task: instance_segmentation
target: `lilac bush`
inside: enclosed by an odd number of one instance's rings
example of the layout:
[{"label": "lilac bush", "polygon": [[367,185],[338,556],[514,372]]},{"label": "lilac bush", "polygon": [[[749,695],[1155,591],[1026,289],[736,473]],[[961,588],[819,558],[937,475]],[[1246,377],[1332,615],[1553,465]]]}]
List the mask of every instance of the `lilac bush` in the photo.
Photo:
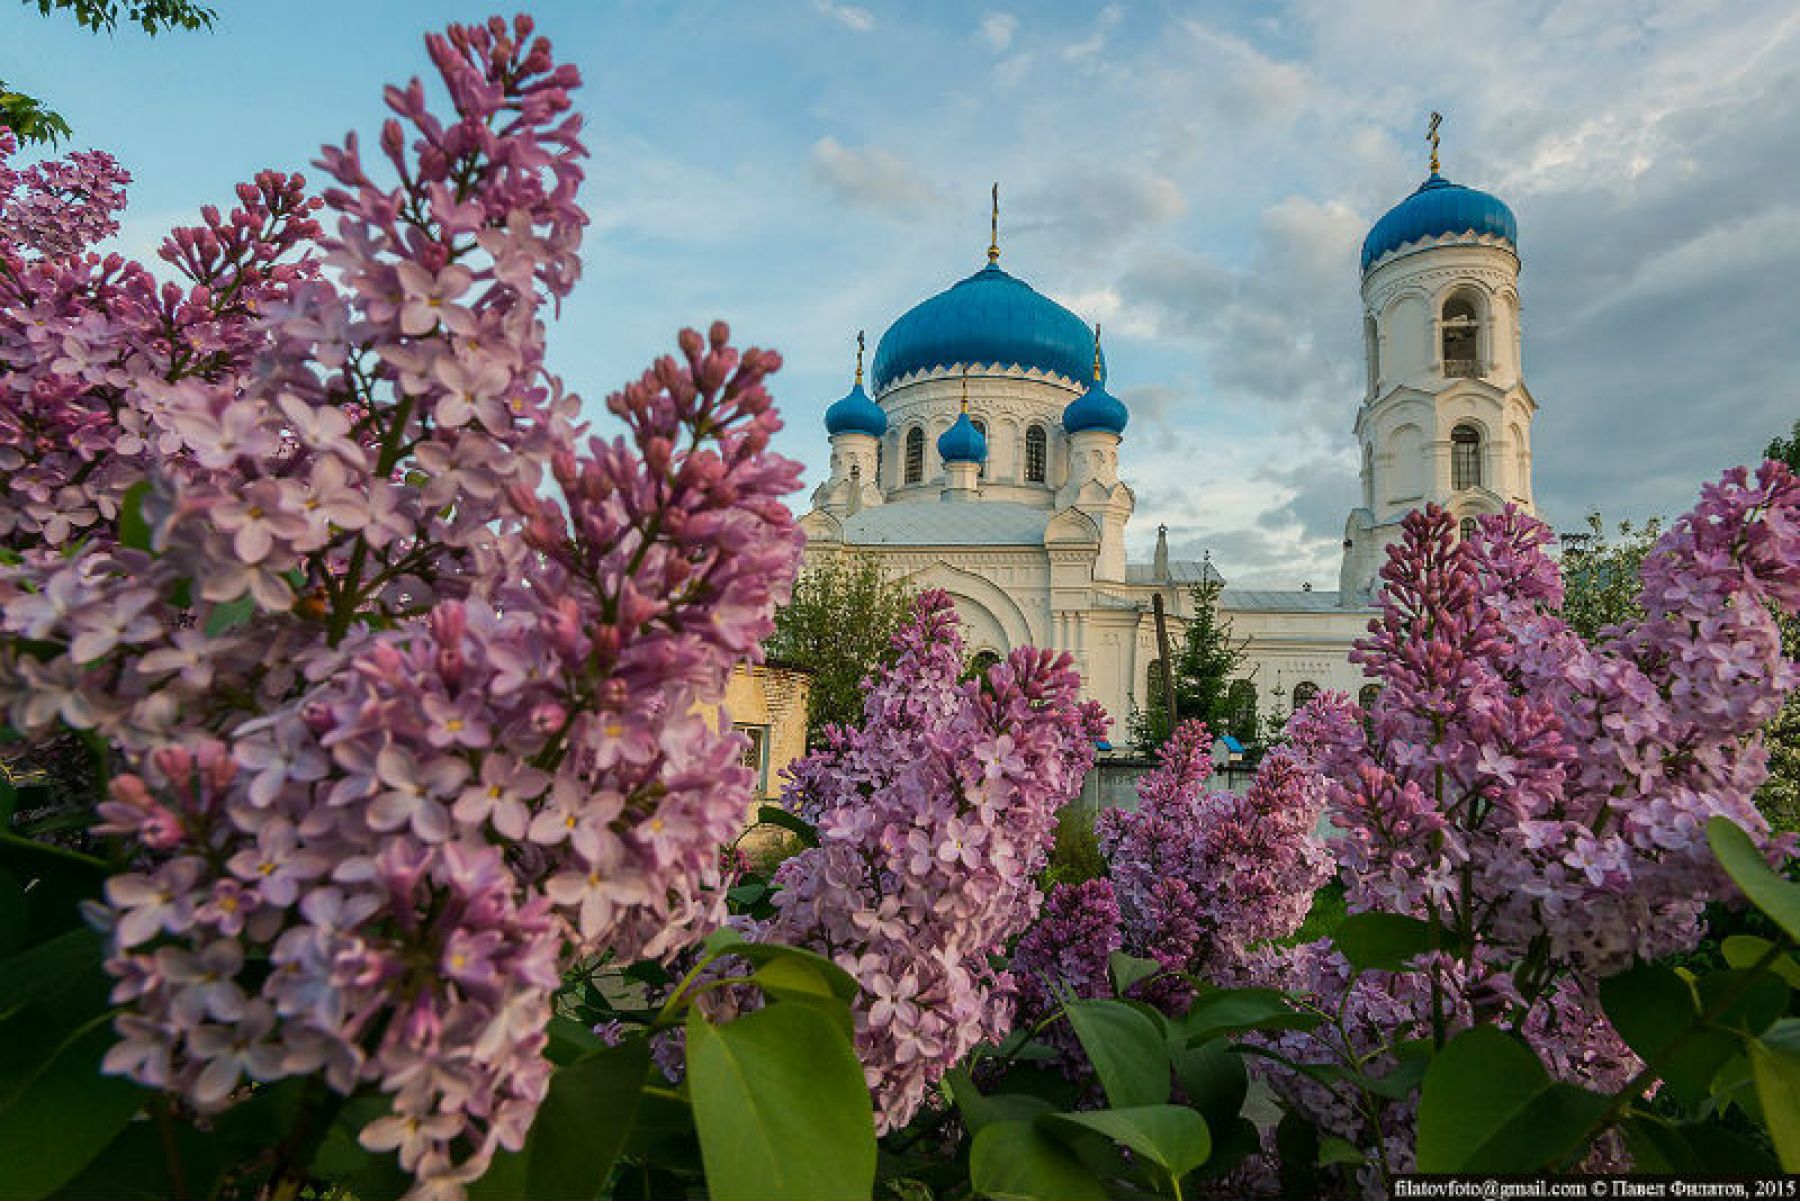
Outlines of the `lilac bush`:
[{"label": "lilac bush", "polygon": [[1079,678],[1067,656],[1020,647],[980,679],[960,682],[963,641],[949,595],[931,590],[916,599],[913,619],[896,638],[897,659],[877,671],[867,695],[862,729],[826,728],[827,746],[795,764],[783,802],[818,828],[819,845],[786,861],[777,872],[776,915],[756,936],[814,948],[850,972],[862,986],[855,1043],[876,1102],[877,1130],[890,1131],[908,1122],[939,1079],[980,1043],[1003,1039],[1013,1019],[1015,983],[990,961],[1035,918],[1041,899],[1033,880],[1047,857],[1058,808],[1076,796],[1106,722],[1097,704],[1078,700]]},{"label": "lilac bush", "polygon": [[607,400],[624,434],[583,440],[578,403],[544,367],[544,307],[565,298],[580,274],[582,148],[568,93],[579,78],[522,19],[453,28],[427,43],[455,113],[434,115],[420,81],[388,90],[378,183],[354,134],[320,159],[334,185],[312,200],[299,177],[268,174],[239,189],[240,207],[171,236],[160,253],[185,282],[157,285],[141,265],[74,251],[112,228],[125,177],[102,155],[0,176],[0,378],[14,401],[0,425],[0,462],[17,483],[1,504],[0,703],[21,733],[88,730],[118,755],[100,829],[134,849],[93,915],[107,935],[120,1040],[105,1065],[206,1113],[233,1103],[247,1083],[316,1074],[335,1094],[381,1093],[390,1111],[361,1129],[366,1148],[395,1151],[418,1196],[457,1196],[500,1149],[519,1149],[547,1086],[546,1028],[563,969],[574,957],[668,958],[724,921],[720,847],[740,829],[754,789],[737,734],[711,729],[695,706],[720,698],[731,666],[755,658],[796,570],[801,539],[780,497],[798,487],[799,467],[767,451],[778,424],[764,381],[780,358],[731,348],[721,323]]}]

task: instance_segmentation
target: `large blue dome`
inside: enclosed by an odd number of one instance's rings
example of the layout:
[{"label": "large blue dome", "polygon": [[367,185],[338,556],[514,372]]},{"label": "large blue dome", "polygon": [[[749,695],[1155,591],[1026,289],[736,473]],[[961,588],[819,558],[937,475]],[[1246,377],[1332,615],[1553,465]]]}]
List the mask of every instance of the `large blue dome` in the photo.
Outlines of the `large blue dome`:
[{"label": "large blue dome", "polygon": [[1372,228],[1364,242],[1361,257],[1362,270],[1366,272],[1382,256],[1405,245],[1425,239],[1457,234],[1472,233],[1501,237],[1517,251],[1517,222],[1507,204],[1485,192],[1453,183],[1435,172],[1412,194],[1385,214]]},{"label": "large blue dome", "polygon": [[877,395],[892,382],[914,372],[956,366],[1037,369],[1081,381],[1090,377],[1093,349],[1092,332],[1079,317],[1034,290],[993,263],[911,309],[891,325],[878,342],[870,377]]},{"label": "large blue dome", "polygon": [[879,438],[885,435],[888,425],[886,413],[867,395],[859,379],[849,394],[829,406],[825,414],[825,423],[828,434],[859,433]]}]

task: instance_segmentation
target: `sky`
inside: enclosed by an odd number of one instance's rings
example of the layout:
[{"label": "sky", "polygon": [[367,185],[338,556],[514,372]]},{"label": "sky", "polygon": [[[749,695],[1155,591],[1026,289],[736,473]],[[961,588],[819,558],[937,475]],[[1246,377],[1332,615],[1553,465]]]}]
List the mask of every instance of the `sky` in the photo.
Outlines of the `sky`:
[{"label": "sky", "polygon": [[[900,313],[985,263],[990,183],[1000,182],[1002,266],[1106,330],[1109,388],[1132,408],[1120,464],[1138,499],[1129,550],[1144,559],[1162,522],[1177,558],[1210,554],[1233,585],[1334,588],[1345,515],[1358,498],[1353,422],[1364,382],[1357,250],[1370,225],[1425,177],[1425,118],[1441,111],[1444,174],[1504,198],[1519,218],[1526,381],[1540,408],[1533,431],[1536,502],[1554,528],[1576,530],[1593,508],[1612,520],[1678,515],[1722,468],[1750,460],[1800,416],[1800,6],[1778,0],[1468,4],[1451,0],[1297,0],[1291,3],[950,4],[767,0],[710,3],[545,1],[530,9],[562,58],[581,67],[589,163],[584,278],[551,332],[551,365],[600,417],[605,396],[671,347],[676,329],[726,318],[740,343],[776,347],[787,364],[771,383],[787,425],[776,448],[806,464],[809,490],[827,473],[822,410],[849,388],[858,328],[874,343]],[[111,150],[136,177],[120,248],[148,257],[163,232],[265,166],[308,172],[320,143],[379,128],[382,85],[429,72],[422,32],[493,10],[459,2],[314,0],[302,5],[219,0],[212,33],[96,36],[0,0],[0,78],[47,101],[75,126],[75,144]]]}]

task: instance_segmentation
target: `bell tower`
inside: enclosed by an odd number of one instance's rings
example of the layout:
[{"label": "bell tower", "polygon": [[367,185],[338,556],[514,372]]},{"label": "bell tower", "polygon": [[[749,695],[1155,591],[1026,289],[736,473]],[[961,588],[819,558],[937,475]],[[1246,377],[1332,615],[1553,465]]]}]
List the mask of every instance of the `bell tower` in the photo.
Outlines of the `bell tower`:
[{"label": "bell tower", "polygon": [[1431,149],[1429,178],[1377,222],[1365,240],[1361,261],[1367,383],[1354,425],[1361,456],[1361,502],[1347,522],[1340,590],[1346,604],[1363,604],[1374,588],[1385,545],[1397,539],[1399,523],[1410,510],[1434,503],[1450,511],[1466,531],[1478,517],[1512,504],[1533,509],[1530,431],[1536,405],[1524,383],[1518,283],[1520,264],[1516,218],[1503,202],[1488,193],[1451,182],[1438,171],[1438,114],[1433,112],[1427,136]]}]

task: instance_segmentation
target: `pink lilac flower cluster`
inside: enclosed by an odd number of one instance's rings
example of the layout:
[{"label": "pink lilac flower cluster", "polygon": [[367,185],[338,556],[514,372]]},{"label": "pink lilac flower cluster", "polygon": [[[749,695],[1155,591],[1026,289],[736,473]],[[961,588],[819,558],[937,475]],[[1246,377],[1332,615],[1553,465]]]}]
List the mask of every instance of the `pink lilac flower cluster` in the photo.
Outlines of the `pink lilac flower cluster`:
[{"label": "pink lilac flower cluster", "polygon": [[[1110,879],[1102,877],[1075,884],[1059,883],[1050,892],[1034,925],[1020,938],[1014,950],[1010,969],[1018,987],[1017,1012],[1024,1017],[1044,1017],[1054,1013],[1068,996],[1091,998],[1111,996],[1110,956],[1123,948],[1122,917]],[[1070,1040],[1060,1024],[1044,1032],[1051,1043]]]},{"label": "pink lilac flower cluster", "polygon": [[1351,910],[1383,909],[1437,918],[1466,943],[1502,949],[1531,965],[1531,978],[1542,981],[1566,967],[1590,976],[1693,945],[1703,904],[1725,885],[1702,836],[1706,819],[1723,814],[1761,837],[1768,829],[1751,800],[1766,771],[1758,732],[1799,677],[1784,657],[1770,606],[1800,607],[1800,484],[1784,466],[1770,462],[1753,482],[1741,468],[1705,490],[1697,508],[1673,526],[1644,563],[1644,615],[1591,650],[1556,616],[1562,593],[1554,565],[1543,552],[1548,528],[1515,510],[1483,519],[1478,537],[1460,542],[1447,513],[1413,513],[1385,571],[1381,616],[1353,654],[1384,687],[1367,718],[1341,697],[1326,697],[1293,726],[1294,741],[1325,776]]},{"label": "pink lilac flower cluster", "polygon": [[[366,1147],[396,1151],[419,1196],[457,1196],[499,1149],[520,1147],[546,1087],[549,1004],[569,956],[669,957],[724,921],[721,855],[753,800],[739,736],[701,720],[734,665],[755,657],[797,568],[801,539],[781,497],[798,487],[798,466],[767,452],[778,423],[764,382],[779,356],[730,348],[726,327],[681,334],[679,349],[607,401],[624,435],[580,443],[575,399],[544,371],[542,307],[565,296],[579,274],[581,147],[568,93],[578,78],[521,19],[452,29],[427,43],[457,112],[448,123],[428,112],[421,82],[392,90],[380,145],[398,185],[371,180],[354,137],[324,155],[336,232],[320,235],[298,178],[268,175],[240,190],[241,208],[172,237],[164,253],[193,283],[160,289],[147,327],[108,328],[111,279],[147,277],[142,268],[28,258],[19,243],[0,247],[0,361],[23,355],[32,398],[108,416],[122,432],[79,465],[50,461],[40,429],[0,428],[9,452],[66,477],[7,515],[18,561],[0,569],[0,706],[29,735],[63,724],[96,732],[122,756],[100,829],[136,840],[143,852],[105,893],[121,1038],[107,1066],[208,1110],[231,1103],[244,1083],[317,1073],[338,1093],[375,1087],[393,1109],[361,1132]],[[33,332],[44,315],[68,339],[106,327],[109,358],[56,359]]]},{"label": "pink lilac flower cluster", "polygon": [[1030,924],[1042,899],[1032,880],[1046,860],[1057,809],[1075,797],[1107,723],[1097,704],[1078,700],[1079,678],[1067,656],[1021,647],[978,679],[959,683],[963,640],[949,596],[931,590],[918,598],[913,619],[896,637],[897,660],[876,673],[866,699],[862,729],[829,730],[827,746],[794,765],[784,802],[817,826],[820,845],[786,861],[777,872],[776,914],[755,936],[814,948],[842,965],[862,985],[855,1042],[876,1102],[877,1128],[885,1133],[907,1123],[943,1074],[982,1041],[999,1041],[1010,1029],[1015,984],[990,960]]},{"label": "pink lilac flower cluster", "polygon": [[[1201,721],[1184,722],[1160,750],[1158,766],[1138,781],[1139,806],[1134,810],[1114,809],[1101,813],[1095,828],[1124,921],[1126,950],[1155,960],[1170,972],[1213,972],[1238,961],[1253,944],[1292,933],[1304,921],[1314,894],[1330,875],[1330,858],[1314,832],[1324,801],[1315,779],[1279,750],[1266,758],[1246,793],[1208,792],[1211,736]],[[1184,1008],[1191,990],[1172,975],[1151,983],[1148,999],[1174,1011]]]}]

